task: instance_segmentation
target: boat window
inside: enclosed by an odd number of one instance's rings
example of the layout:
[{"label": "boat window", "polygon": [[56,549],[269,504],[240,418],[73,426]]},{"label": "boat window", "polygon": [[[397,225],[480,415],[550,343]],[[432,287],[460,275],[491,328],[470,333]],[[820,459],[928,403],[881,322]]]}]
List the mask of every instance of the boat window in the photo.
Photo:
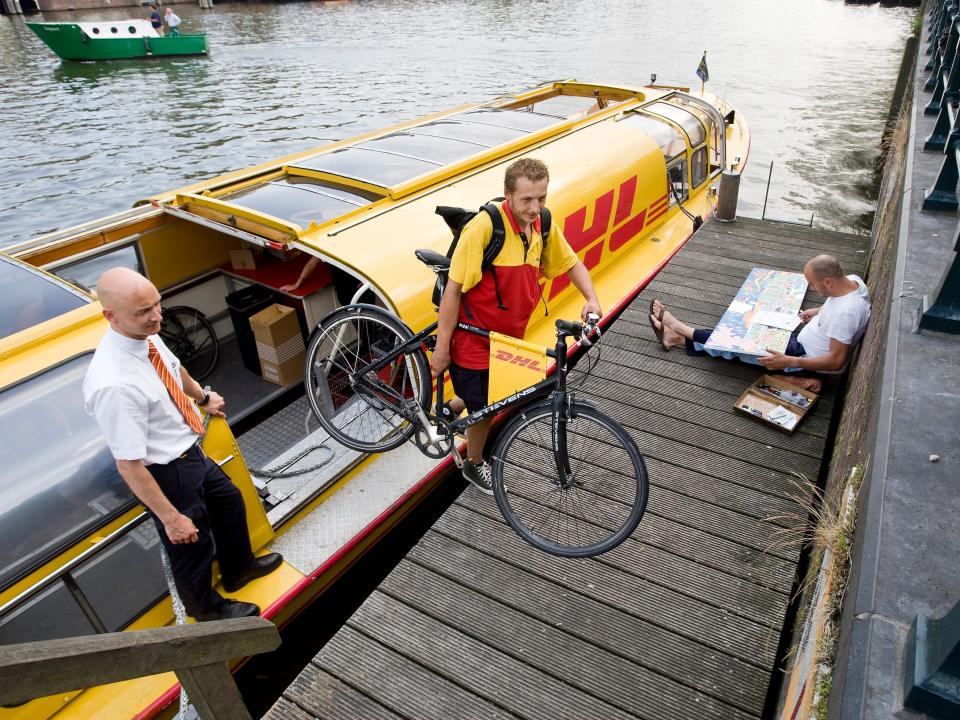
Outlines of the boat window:
[{"label": "boat window", "polygon": [[558,123],[558,118],[534,112],[515,110],[492,109],[481,109],[469,111],[457,116],[455,118],[463,122],[487,124],[529,132],[534,132]]},{"label": "boat window", "polygon": [[57,266],[52,272],[67,281],[85,290],[90,291],[94,290],[99,277],[104,271],[116,267],[126,267],[143,275],[143,266],[135,244],[132,243],[123,247],[79,261]]},{"label": "boat window", "polygon": [[[159,537],[152,521],[146,520],[114,543],[75,568],[71,575],[108,631],[120,631],[164,597],[167,592],[159,551]],[[61,579],[0,620],[0,645],[93,634],[97,632]]]},{"label": "boat window", "polygon": [[710,161],[714,168],[712,169],[719,169],[720,157],[720,149],[722,140],[721,135],[721,128],[715,120],[714,116],[703,108],[681,95],[676,95],[669,98],[667,102],[682,107],[697,116],[707,129],[707,132],[710,138]]},{"label": "boat window", "polygon": [[669,202],[671,206],[676,204],[678,198],[682,202],[687,199],[689,192],[687,169],[687,163],[685,159],[681,159],[667,167],[668,181],[668,191],[670,195]]},{"label": "boat window", "polygon": [[321,224],[370,203],[368,198],[355,193],[298,178],[286,177],[228,195],[221,198],[234,204],[292,222],[305,228],[312,222]]},{"label": "boat window", "polygon": [[661,119],[629,111],[621,122],[638,128],[649,136],[658,144],[666,159],[670,159],[686,151],[686,144],[678,131],[671,125]]},{"label": "boat window", "polygon": [[707,146],[702,146],[693,153],[691,163],[691,183],[692,187],[696,188],[706,180],[708,174],[707,159]]},{"label": "boat window", "polygon": [[692,146],[696,146],[704,142],[706,138],[706,132],[703,125],[698,118],[688,111],[665,102],[656,102],[644,107],[645,110],[659,114],[679,124],[686,131]]},{"label": "boat window", "polygon": [[322,154],[297,162],[293,167],[329,173],[383,187],[390,187],[436,169],[440,164],[422,160],[352,146]]},{"label": "boat window", "polygon": [[488,147],[491,147],[506,143],[528,134],[527,131],[498,126],[447,120],[441,120],[410,128],[404,131],[413,134],[449,138],[471,142]]},{"label": "boat window", "polygon": [[91,532],[134,505],[135,499],[117,472],[115,463],[96,424],[84,411],[81,385],[92,354],[86,354],[4,390],[0,395],[0,467],[5,468],[0,478],[0,588],[58,554],[80,537]]},{"label": "boat window", "polygon": [[457,140],[423,136],[405,132],[401,132],[360,143],[355,147],[394,153],[443,165],[452,163],[484,151],[484,147],[473,143]]},{"label": "boat window", "polygon": [[0,339],[65,313],[89,303],[90,299],[28,266],[0,257],[0,297],[5,298],[0,305]]}]

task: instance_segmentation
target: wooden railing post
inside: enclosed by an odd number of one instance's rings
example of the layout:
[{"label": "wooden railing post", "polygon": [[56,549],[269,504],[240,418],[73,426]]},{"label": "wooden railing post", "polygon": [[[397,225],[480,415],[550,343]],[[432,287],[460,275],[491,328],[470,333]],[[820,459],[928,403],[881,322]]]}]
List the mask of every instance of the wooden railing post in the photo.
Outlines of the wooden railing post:
[{"label": "wooden railing post", "polygon": [[259,616],[214,622],[77,637],[4,646],[0,646],[0,705],[15,705],[40,697],[166,672],[174,671],[185,688],[202,720],[246,720],[249,716],[225,661],[276,649],[280,644],[279,632],[272,623]]}]

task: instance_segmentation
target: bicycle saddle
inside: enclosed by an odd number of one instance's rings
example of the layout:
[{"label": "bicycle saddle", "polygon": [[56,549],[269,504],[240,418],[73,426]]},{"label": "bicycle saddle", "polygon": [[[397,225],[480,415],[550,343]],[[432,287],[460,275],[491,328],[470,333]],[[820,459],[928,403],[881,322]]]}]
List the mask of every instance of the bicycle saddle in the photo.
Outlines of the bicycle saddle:
[{"label": "bicycle saddle", "polygon": [[425,264],[434,268],[445,270],[449,269],[450,261],[449,257],[433,250],[427,249],[417,249],[415,252],[416,257]]}]

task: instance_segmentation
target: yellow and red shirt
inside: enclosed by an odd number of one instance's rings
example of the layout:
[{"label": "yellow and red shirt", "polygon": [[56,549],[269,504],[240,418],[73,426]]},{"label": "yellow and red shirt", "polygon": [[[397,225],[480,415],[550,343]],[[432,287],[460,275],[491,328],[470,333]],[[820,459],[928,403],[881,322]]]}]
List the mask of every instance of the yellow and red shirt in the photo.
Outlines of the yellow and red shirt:
[{"label": "yellow and red shirt", "polygon": [[[462,285],[463,296],[458,319],[464,323],[523,339],[530,317],[540,299],[539,277],[553,278],[570,270],[579,259],[564,237],[556,221],[552,223],[544,251],[539,218],[534,222],[532,234],[525,246],[520,234],[520,227],[505,200],[499,207],[505,230],[504,246],[494,261],[496,285],[493,272],[481,270],[483,253],[493,234],[492,221],[487,213],[481,211],[463,229],[451,262],[449,278]],[[454,363],[464,368],[485,369],[489,367],[489,339],[456,329],[451,340],[451,356]],[[506,310],[499,309],[497,299],[497,285]]]}]

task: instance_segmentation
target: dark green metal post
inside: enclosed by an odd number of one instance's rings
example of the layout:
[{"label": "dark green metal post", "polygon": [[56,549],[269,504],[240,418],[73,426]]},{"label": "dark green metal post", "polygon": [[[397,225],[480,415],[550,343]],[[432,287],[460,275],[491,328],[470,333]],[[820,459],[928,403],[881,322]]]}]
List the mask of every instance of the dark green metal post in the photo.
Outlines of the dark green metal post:
[{"label": "dark green metal post", "polygon": [[[924,311],[919,324],[920,328],[930,330],[956,334],[960,333],[960,224],[954,240],[954,255],[952,261],[946,270],[937,289],[934,303]],[[958,620],[958,631],[960,631],[960,620]],[[956,607],[951,612],[956,612]]]},{"label": "dark green metal post", "polygon": [[922,206],[922,210],[954,211],[958,208],[956,192],[958,177],[957,153],[958,142],[947,143],[945,150],[945,157],[933,188],[925,191]]},{"label": "dark green metal post", "polygon": [[905,657],[904,692],[904,706],[943,720],[960,718],[960,601],[941,620],[932,620],[922,615],[917,616],[908,635]]}]

